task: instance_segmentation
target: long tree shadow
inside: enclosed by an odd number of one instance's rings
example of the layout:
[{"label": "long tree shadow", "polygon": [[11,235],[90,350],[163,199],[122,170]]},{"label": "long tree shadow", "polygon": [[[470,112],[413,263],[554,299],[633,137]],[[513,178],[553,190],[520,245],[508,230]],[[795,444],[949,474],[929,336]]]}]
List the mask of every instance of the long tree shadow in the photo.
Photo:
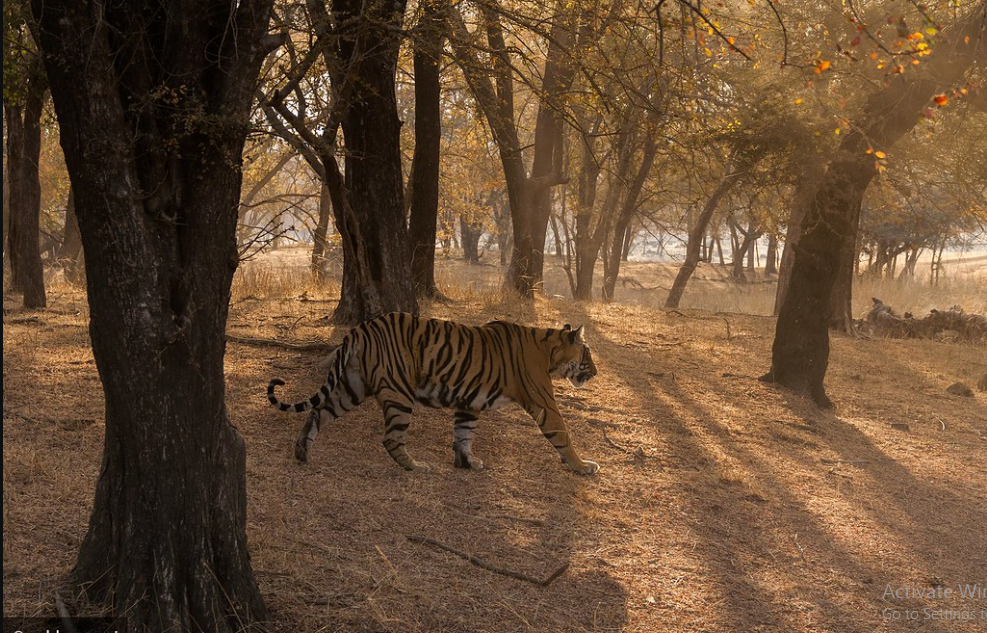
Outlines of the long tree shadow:
[{"label": "long tree shadow", "polygon": [[[982,525],[984,516],[980,503],[971,514],[962,514],[965,500],[932,484],[917,480],[908,470],[888,459],[862,434],[839,420],[833,423],[849,427],[839,433],[800,431],[811,436],[800,448],[799,437],[782,458],[773,460],[794,470],[789,474],[746,447],[735,425],[728,428],[720,420],[725,409],[743,413],[749,397],[764,398],[765,389],[755,384],[739,395],[735,384],[713,378],[697,389],[678,380],[646,380],[641,378],[654,361],[650,355],[624,345],[617,356],[599,348],[598,353],[606,363],[638,370],[625,381],[651,410],[651,419],[661,421],[661,440],[699,472],[682,471],[678,477],[687,491],[695,494],[686,501],[694,512],[694,528],[702,543],[697,549],[705,557],[712,580],[721,597],[714,610],[727,628],[739,630],[765,626],[773,630],[791,630],[808,618],[821,618],[841,630],[868,630],[880,623],[882,604],[880,600],[885,583],[898,581],[887,574],[877,551],[871,557],[851,548],[845,534],[837,537],[839,523],[854,517],[825,516],[805,494],[797,473],[818,469],[820,462],[806,451],[830,444],[841,454],[852,453],[891,465],[880,472],[875,483],[893,491],[905,485],[919,497],[937,499],[950,523],[969,526]],[[922,552],[914,536],[923,523],[920,515],[916,517],[914,501],[894,498],[889,499],[909,520],[903,526],[872,512],[867,516],[894,537],[912,543],[923,565],[933,568],[943,562],[931,552]],[[837,570],[840,588],[818,586],[826,570]],[[927,631],[954,631],[954,626],[930,621],[922,623]],[[815,416],[803,416],[803,428],[815,426]],[[902,608],[920,606],[907,602],[891,604]],[[787,409],[799,411],[798,403],[786,402]],[[797,534],[785,526],[793,520]],[[763,423],[754,432],[768,430]],[[591,335],[606,336],[600,329]]]}]

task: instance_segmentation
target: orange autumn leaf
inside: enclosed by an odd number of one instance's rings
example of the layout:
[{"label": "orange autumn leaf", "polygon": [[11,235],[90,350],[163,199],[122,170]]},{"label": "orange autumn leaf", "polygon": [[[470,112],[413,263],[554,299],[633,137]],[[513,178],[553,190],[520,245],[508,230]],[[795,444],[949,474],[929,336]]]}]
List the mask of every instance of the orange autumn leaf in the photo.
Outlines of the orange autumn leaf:
[{"label": "orange autumn leaf", "polygon": [[945,106],[948,102],[948,97],[943,94],[934,97],[934,102],[939,106]]},{"label": "orange autumn leaf", "polygon": [[878,159],[882,159],[886,158],[886,153],[882,151],[875,151],[874,154]]}]

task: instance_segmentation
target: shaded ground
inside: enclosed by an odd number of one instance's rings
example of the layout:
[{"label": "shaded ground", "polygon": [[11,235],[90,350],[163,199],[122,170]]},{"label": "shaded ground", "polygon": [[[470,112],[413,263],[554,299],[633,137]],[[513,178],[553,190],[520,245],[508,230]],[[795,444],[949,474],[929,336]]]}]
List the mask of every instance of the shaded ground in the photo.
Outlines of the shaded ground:
[{"label": "shaded ground", "polygon": [[[965,399],[944,392],[957,379],[973,386],[987,370],[985,349],[918,340],[886,341],[834,338],[828,387],[838,407],[835,413],[819,413],[811,404],[754,380],[766,368],[774,324],[770,317],[541,300],[529,308],[477,290],[464,292],[457,303],[426,305],[427,314],[479,324],[496,317],[543,325],[584,323],[601,374],[582,391],[557,382],[561,407],[584,457],[601,462],[601,473],[588,479],[570,474],[524,412],[513,408],[484,415],[474,448],[488,469],[477,473],[452,468],[451,412],[417,410],[408,449],[434,467],[426,476],[398,469],[380,445],[381,415],[373,402],[343,418],[318,438],[307,466],[292,461],[292,444],[304,417],[278,413],[265,402],[265,387],[272,375],[288,381],[286,398],[307,396],[318,387],[317,354],[230,343],[227,361],[231,415],[247,442],[248,528],[253,563],[278,631],[701,631],[982,631],[986,621],[932,620],[923,609],[967,612],[987,608],[987,598],[926,599],[885,597],[886,589],[987,584],[986,393]],[[4,615],[50,613],[52,590],[70,569],[87,523],[102,445],[102,397],[88,344],[86,308],[81,294],[56,287],[47,311],[23,312],[4,302]],[[231,315],[231,334],[295,341],[338,340],[343,332],[328,325],[330,292],[274,298],[255,288],[237,292]],[[409,541],[405,534],[432,538],[500,566],[541,578],[567,561],[569,569],[547,588],[490,573],[448,553]],[[886,609],[918,610],[918,620],[898,624],[881,618]]]}]

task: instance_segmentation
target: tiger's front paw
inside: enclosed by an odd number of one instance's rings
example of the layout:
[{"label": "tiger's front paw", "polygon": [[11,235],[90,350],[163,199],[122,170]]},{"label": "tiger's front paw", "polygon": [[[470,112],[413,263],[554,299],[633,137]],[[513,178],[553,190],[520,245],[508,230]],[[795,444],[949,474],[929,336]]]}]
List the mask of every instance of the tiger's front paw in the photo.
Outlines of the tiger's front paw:
[{"label": "tiger's front paw", "polygon": [[408,462],[402,465],[406,470],[410,471],[423,473],[427,473],[431,471],[431,466],[427,463],[413,460],[409,460]]},{"label": "tiger's front paw", "polygon": [[582,461],[582,463],[578,465],[573,464],[569,464],[570,468],[575,472],[582,475],[591,475],[597,473],[600,467],[598,463],[591,461]]}]

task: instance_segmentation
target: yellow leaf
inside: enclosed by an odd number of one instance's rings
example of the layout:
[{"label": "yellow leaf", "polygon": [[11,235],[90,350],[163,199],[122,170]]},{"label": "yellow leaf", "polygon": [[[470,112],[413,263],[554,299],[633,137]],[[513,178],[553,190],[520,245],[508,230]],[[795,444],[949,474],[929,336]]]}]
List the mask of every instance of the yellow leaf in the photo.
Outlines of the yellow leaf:
[{"label": "yellow leaf", "polygon": [[803,99],[802,98],[798,98],[794,101],[795,105],[800,105],[803,101]]},{"label": "yellow leaf", "polygon": [[882,159],[886,158],[886,153],[882,151],[875,151],[874,154],[878,159]]}]

